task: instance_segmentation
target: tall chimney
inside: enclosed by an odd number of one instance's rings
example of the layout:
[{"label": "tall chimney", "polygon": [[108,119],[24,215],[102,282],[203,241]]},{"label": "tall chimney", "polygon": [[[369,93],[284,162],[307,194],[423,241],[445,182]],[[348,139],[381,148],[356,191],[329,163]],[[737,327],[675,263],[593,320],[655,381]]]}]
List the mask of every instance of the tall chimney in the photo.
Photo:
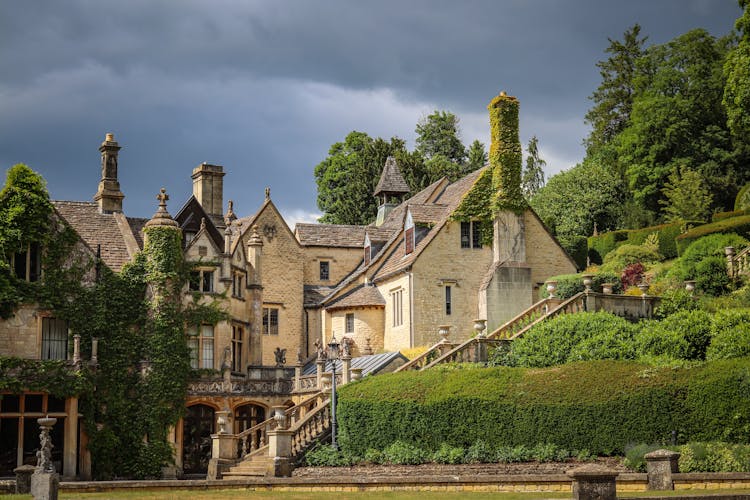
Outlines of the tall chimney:
[{"label": "tall chimney", "polygon": [[214,224],[218,228],[225,228],[223,213],[223,175],[224,177],[223,167],[219,165],[212,165],[204,162],[193,170],[192,176],[193,182],[193,194],[204,210],[210,217]]},{"label": "tall chimney", "polygon": [[490,120],[491,143],[488,157],[492,172],[493,197],[492,201],[495,211],[509,210],[518,214],[522,213],[527,207],[521,188],[522,152],[519,136],[519,100],[515,97],[509,96],[503,91],[491,101],[488,107]]},{"label": "tall chimney", "polygon": [[120,186],[118,180],[118,153],[121,148],[115,140],[113,133],[107,133],[104,141],[99,148],[101,155],[101,179],[98,186],[98,190],[93,199],[98,203],[99,211],[101,213],[107,214],[115,212],[122,212],[122,202],[124,195],[120,190]]}]

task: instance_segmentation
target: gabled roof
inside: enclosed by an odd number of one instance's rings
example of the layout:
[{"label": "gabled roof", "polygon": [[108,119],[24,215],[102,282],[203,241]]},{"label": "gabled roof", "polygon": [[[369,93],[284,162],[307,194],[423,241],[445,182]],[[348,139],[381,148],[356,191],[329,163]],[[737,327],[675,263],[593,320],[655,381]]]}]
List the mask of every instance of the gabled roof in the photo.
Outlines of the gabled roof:
[{"label": "gabled roof", "polygon": [[365,285],[361,285],[343,295],[338,299],[326,306],[326,310],[332,310],[359,307],[384,307],[386,302],[379,290],[375,286]]},{"label": "gabled roof", "polygon": [[295,226],[295,234],[300,244],[306,246],[342,247],[347,248],[362,248],[364,243],[364,237],[366,226],[301,223],[300,223]]},{"label": "gabled roof", "polygon": [[142,236],[134,233],[131,221],[140,230],[146,220],[127,218],[120,214],[100,214],[97,203],[91,202],[69,201],[51,201],[60,218],[64,219],[94,253],[100,248],[102,262],[113,271],[120,271],[125,263],[129,262],[142,245]]},{"label": "gabled roof", "polygon": [[205,219],[206,230],[216,247],[223,250],[224,240],[222,235],[216,227],[212,219],[205,211],[198,201],[192,194],[174,218],[182,230],[186,232],[198,233],[201,228],[201,219]]},{"label": "gabled roof", "polygon": [[410,188],[404,179],[394,157],[389,156],[386,160],[380,179],[375,189],[374,194],[376,197],[380,194],[406,194],[410,192]]},{"label": "gabled roof", "polygon": [[424,223],[433,224],[439,222],[442,218],[448,205],[442,204],[409,204],[408,208],[412,216],[412,220],[416,223]]}]

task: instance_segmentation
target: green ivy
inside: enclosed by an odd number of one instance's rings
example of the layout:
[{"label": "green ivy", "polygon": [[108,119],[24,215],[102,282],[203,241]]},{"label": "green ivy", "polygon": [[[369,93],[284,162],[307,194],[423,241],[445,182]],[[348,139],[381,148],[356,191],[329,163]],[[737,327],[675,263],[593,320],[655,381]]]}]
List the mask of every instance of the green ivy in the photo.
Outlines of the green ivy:
[{"label": "green ivy", "polygon": [[462,200],[461,203],[451,216],[452,220],[468,222],[469,221],[479,221],[482,238],[483,245],[491,245],[493,240],[493,225],[494,215],[491,204],[493,189],[492,181],[493,174],[491,169],[487,169],[478,177],[473,186]]},{"label": "green ivy", "polygon": [[519,136],[519,104],[517,98],[500,94],[489,103],[491,142],[488,158],[493,173],[492,180],[493,195],[492,204],[495,210],[509,210],[519,215],[529,206],[523,196],[521,188],[522,152]]}]

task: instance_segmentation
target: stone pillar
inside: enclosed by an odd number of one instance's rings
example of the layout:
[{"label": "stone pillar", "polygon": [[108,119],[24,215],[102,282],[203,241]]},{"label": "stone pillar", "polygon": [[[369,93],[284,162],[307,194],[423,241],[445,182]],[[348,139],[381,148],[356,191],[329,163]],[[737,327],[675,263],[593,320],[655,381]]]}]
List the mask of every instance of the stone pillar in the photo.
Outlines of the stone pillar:
[{"label": "stone pillar", "polygon": [[485,337],[476,337],[476,346],[475,357],[474,362],[479,363],[486,363],[488,359],[487,344]]},{"label": "stone pillar", "polygon": [[31,493],[35,500],[57,500],[59,487],[59,476],[55,471],[54,465],[51,459],[51,450],[53,446],[51,442],[50,431],[57,421],[56,418],[43,417],[36,420],[41,428],[40,437],[40,448],[36,455],[38,460],[35,472],[31,475]]},{"label": "stone pillar", "polygon": [[345,385],[351,381],[351,356],[347,355],[343,355],[341,359],[342,365],[342,378],[341,385]]},{"label": "stone pillar", "polygon": [[585,465],[567,472],[568,476],[572,478],[572,491],[574,500],[616,500],[616,479],[618,473],[593,464],[591,465]]},{"label": "stone pillar", "polygon": [[661,449],[649,453],[644,456],[647,465],[648,485],[648,490],[674,490],[672,474],[679,472],[678,460],[681,454],[669,450]]},{"label": "stone pillar", "polygon": [[281,406],[273,406],[272,411],[273,417],[277,424],[276,428],[268,431],[269,457],[273,459],[269,463],[266,475],[273,477],[290,477],[294,468],[291,457],[292,453],[292,437],[293,431],[289,429],[285,412],[287,407]]},{"label": "stone pillar", "polygon": [[325,366],[326,362],[325,358],[319,356],[316,362],[317,387],[320,391],[323,386],[323,379],[322,381]]},{"label": "stone pillar", "polygon": [[735,252],[735,248],[731,246],[727,246],[729,247],[725,247],[725,254],[727,261],[727,270],[730,278],[733,279],[736,277],[735,260],[734,262]]},{"label": "stone pillar", "polygon": [[80,368],[81,360],[80,344],[81,338],[80,334],[74,334],[73,337],[73,362],[76,368]]},{"label": "stone pillar", "polygon": [[294,390],[299,391],[301,390],[300,383],[300,379],[302,375],[302,365],[298,363],[295,367],[295,369]]},{"label": "stone pillar", "polygon": [[245,355],[244,359],[248,360],[250,365],[262,365],[262,334],[261,330],[262,324],[262,287],[262,256],[263,242],[256,223],[252,228],[251,234],[247,241],[247,253],[248,271],[247,286],[250,314],[249,341],[247,347],[243,347]]},{"label": "stone pillar", "polygon": [[237,457],[237,440],[235,435],[229,433],[227,428],[230,411],[225,410],[215,412],[218,432],[211,435],[212,441],[212,453],[208,468],[207,479],[212,480],[221,479],[222,475],[234,462]]},{"label": "stone pillar", "polygon": [[16,476],[15,494],[29,494],[31,491],[31,479],[32,475],[36,469],[33,465],[22,465],[13,470]]}]

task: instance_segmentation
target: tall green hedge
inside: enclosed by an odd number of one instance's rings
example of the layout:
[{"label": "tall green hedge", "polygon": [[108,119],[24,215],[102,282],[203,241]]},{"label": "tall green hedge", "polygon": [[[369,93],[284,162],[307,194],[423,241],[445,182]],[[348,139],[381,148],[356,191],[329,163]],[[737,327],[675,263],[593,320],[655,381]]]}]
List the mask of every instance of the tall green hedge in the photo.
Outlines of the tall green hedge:
[{"label": "tall green hedge", "polygon": [[721,212],[713,214],[712,218],[712,222],[716,222],[725,219],[730,218],[747,215],[750,215],[750,209],[743,209],[741,210],[737,210],[726,212]]},{"label": "tall green hedge", "polygon": [[677,249],[679,256],[683,253],[693,241],[708,235],[718,233],[735,233],[745,237],[750,237],[750,214],[745,216],[733,217],[697,227],[682,234],[676,238]]},{"label": "tall green hedge", "polygon": [[465,448],[480,439],[493,448],[551,443],[564,448],[606,454],[622,452],[628,443],[668,441],[674,429],[683,440],[720,440],[747,443],[750,424],[750,358],[741,358],[707,363],[687,368],[655,367],[632,362],[610,361],[581,362],[546,369],[496,368],[457,369],[453,367],[370,377],[341,388],[338,409],[341,442],[345,451],[362,456],[369,449],[382,450],[398,440],[408,442],[425,450],[436,451],[442,443]]},{"label": "tall green hedge", "polygon": [[649,235],[656,232],[659,237],[659,253],[666,259],[671,259],[679,256],[676,241],[677,237],[681,235],[682,231],[685,227],[694,227],[704,224],[700,221],[684,221],[658,225],[632,230],[622,230],[612,231],[588,238],[589,257],[592,263],[601,264],[605,256],[621,244],[641,245]]}]

